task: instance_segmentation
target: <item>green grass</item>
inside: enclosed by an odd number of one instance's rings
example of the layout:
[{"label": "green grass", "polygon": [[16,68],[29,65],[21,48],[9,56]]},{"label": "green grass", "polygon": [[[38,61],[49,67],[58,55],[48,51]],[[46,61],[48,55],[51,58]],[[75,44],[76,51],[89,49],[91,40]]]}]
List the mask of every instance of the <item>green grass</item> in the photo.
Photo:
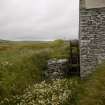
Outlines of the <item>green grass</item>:
[{"label": "green grass", "polygon": [[[47,70],[47,63],[48,59],[55,58],[59,59],[60,58],[68,58],[69,56],[69,43],[65,42],[61,40],[56,40],[56,41],[44,43],[45,42],[16,42],[0,43],[0,100],[0,105],[19,105],[17,104],[18,102],[17,101],[24,99],[24,97],[22,96],[26,95],[26,97],[25,98],[29,98],[30,100],[30,96],[27,97],[27,94],[30,92],[32,92],[31,96],[34,98],[35,98],[33,94],[34,94],[34,87],[32,86],[36,86],[35,89],[36,87],[35,91],[37,90],[37,86],[42,86],[43,93],[45,90],[45,86],[47,86],[46,92],[44,93],[48,94],[47,90],[50,89],[50,97],[47,97],[48,101],[49,99],[50,101],[52,96],[57,96],[53,98],[55,98],[55,101],[53,100],[54,103],[58,101],[56,98],[60,97],[59,102],[65,98],[64,96],[65,94],[69,95],[68,92],[67,92],[68,90],[70,94],[70,98],[68,96],[67,100],[64,100],[63,104],[57,104],[60,105],[69,105],[69,99],[70,99],[70,104],[71,103],[74,104],[76,95],[77,94],[78,80],[74,78],[74,79],[57,80],[61,83],[56,82],[58,81],[53,81],[54,85],[51,83],[52,84],[47,83],[43,84],[40,82],[43,81],[45,79],[44,74],[45,70]],[[27,93],[28,92],[25,92],[29,86],[31,90]],[[61,92],[62,94],[58,94],[60,93],[59,87],[62,91]],[[44,103],[45,101],[46,103],[46,97],[43,97],[43,99],[45,99]],[[3,101],[4,103],[5,104],[1,104]],[[40,89],[38,91],[40,94]],[[40,97],[40,95],[36,96],[39,97]],[[75,53],[75,49],[74,47],[74,51]],[[62,81],[64,81],[63,83],[62,85]],[[63,91],[64,92],[66,93],[63,94]],[[28,101],[27,100],[27,99],[24,100]],[[39,101],[41,100],[36,100]],[[26,104],[27,105],[27,101]]]},{"label": "green grass", "polygon": [[72,105],[105,105],[105,64],[102,65],[100,65],[93,74],[88,77],[89,78],[81,81],[80,80],[80,84],[78,90],[78,94],[75,99],[76,102],[77,103]]},{"label": "green grass", "polygon": [[[68,45],[63,42],[58,40],[59,41],[51,42],[46,42],[48,43],[41,42],[43,43],[35,42],[17,42],[1,43],[0,46],[0,96],[3,98],[9,96],[18,94],[22,94],[24,89],[28,86],[39,82],[43,80],[44,79],[44,75],[43,74],[46,69],[47,71],[47,60],[53,58],[53,57],[58,58],[65,58],[69,55],[68,54],[66,51]],[[63,53],[62,51],[63,49]]]},{"label": "green grass", "polygon": [[[32,42],[28,43],[29,42],[19,43],[14,42],[10,43],[1,43],[0,46],[0,101],[1,103],[3,99],[5,103],[0,105],[17,105],[18,101],[24,99],[25,99],[26,102],[28,97],[29,98],[31,103],[31,101],[30,96],[26,95],[31,93],[28,93],[31,92],[32,98],[36,98],[33,96],[35,95],[34,90],[39,92],[40,94],[40,90],[41,89],[37,90],[37,86],[41,86],[42,91],[46,93],[47,95],[47,91],[49,88],[50,90],[50,94],[56,96],[55,101],[53,100],[54,103],[57,102],[56,99],[60,96],[58,95],[64,96],[62,94],[58,94],[59,90],[55,90],[60,86],[60,89],[64,89],[66,92],[66,88],[68,88],[68,91],[71,92],[70,96],[70,99],[64,100],[63,104],[57,104],[60,105],[105,105],[105,62],[104,64],[97,67],[95,72],[86,79],[82,80],[78,80],[78,79],[73,77],[69,79],[63,80],[63,86],[61,81],[59,84],[56,80],[52,82],[56,83],[54,89],[52,85],[53,84],[46,83],[44,84],[39,82],[44,79],[44,75],[43,74],[46,69],[47,71],[47,60],[53,58],[68,58],[69,54],[69,45],[61,40],[56,41],[44,43],[36,43]],[[25,92],[24,93],[24,89],[26,91],[28,86],[30,86],[29,91],[29,92]],[[50,101],[50,99],[53,96],[47,97]],[[46,97],[43,97],[45,103],[46,99]],[[47,86],[47,90],[45,91],[45,86]],[[76,53],[74,48],[73,52]],[[71,82],[67,82],[67,81],[71,81]],[[36,86],[35,88],[32,86]],[[25,94],[25,98],[23,97]],[[71,83],[72,82],[72,84],[68,84]],[[39,96],[40,95],[36,96],[39,97]],[[7,102],[10,101],[10,103]],[[7,97],[8,99],[5,98]],[[12,99],[10,98],[13,97]],[[26,104],[27,105],[27,101]]]},{"label": "green grass", "polygon": [[[46,102],[46,98],[51,102],[51,98],[54,94],[56,96],[55,101],[53,100],[52,102],[58,102],[58,100],[56,101],[57,98],[61,95],[61,101],[59,98],[59,102],[61,102],[62,102],[62,97],[64,100],[63,92],[66,92],[68,88],[68,91],[72,93],[68,96],[67,100],[65,99],[63,103],[64,104],[57,104],[60,105],[105,105],[105,62],[104,64],[97,67],[95,72],[90,75],[87,79],[81,80],[78,79],[73,77],[69,79],[70,78],[63,80],[59,80],[59,84],[57,81],[52,81],[57,84],[52,86],[52,84],[46,83],[44,84],[39,82],[41,82],[45,78],[43,74],[46,69],[47,71],[47,60],[53,58],[68,58],[69,54],[69,44],[65,43],[61,40],[56,41],[44,43],[26,42],[21,42],[1,43],[0,46],[0,102],[7,102],[5,103],[0,105],[17,105],[18,101],[22,101],[22,99],[26,101],[28,97],[29,98],[31,103],[31,97],[26,95],[30,92],[33,94],[31,94],[32,98],[36,98],[33,96],[37,94],[33,92],[35,91],[33,90],[38,91],[39,95],[40,93],[41,95],[40,90],[41,89],[37,90],[37,86],[42,86],[41,88],[44,93],[42,94],[47,94],[48,89],[50,89],[49,93],[51,96],[49,97],[43,97],[43,102]],[[55,90],[59,88],[59,85],[61,90],[64,89],[66,91],[62,91],[62,94],[58,94],[59,90]],[[25,92],[30,85],[29,91]],[[74,48],[73,52],[76,53],[75,48]],[[47,86],[47,89],[45,92],[45,86]],[[62,81],[64,81],[62,86],[62,84]],[[66,96],[69,95],[68,92]],[[40,95],[36,96],[39,97],[39,96]],[[72,82],[67,82],[70,81]],[[52,87],[55,86],[54,88]],[[24,97],[25,94],[25,99]],[[26,104],[27,105],[27,101]]]}]

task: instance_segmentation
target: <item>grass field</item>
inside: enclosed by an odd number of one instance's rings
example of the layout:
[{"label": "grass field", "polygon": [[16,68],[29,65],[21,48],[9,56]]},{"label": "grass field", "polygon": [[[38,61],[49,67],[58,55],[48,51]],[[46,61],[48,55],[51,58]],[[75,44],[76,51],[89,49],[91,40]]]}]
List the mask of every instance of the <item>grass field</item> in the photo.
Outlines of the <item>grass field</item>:
[{"label": "grass field", "polygon": [[76,99],[77,103],[76,101],[76,105],[105,105],[105,63],[103,63],[103,64],[97,67],[95,72],[91,75],[88,77],[88,79],[81,81],[82,82],[78,85],[80,85],[78,89],[78,95]]},{"label": "grass field", "polygon": [[47,60],[53,58],[64,58],[68,56],[67,49],[68,45],[63,42],[62,40],[57,40],[59,41],[49,42],[9,42],[3,43],[5,42],[0,43],[0,97],[1,101],[4,97],[9,97],[13,95],[22,94],[24,89],[28,86],[41,81],[44,79],[44,75],[43,74],[44,72],[47,68]]},{"label": "grass field", "polygon": [[62,79],[54,80],[50,82],[46,82],[44,81],[45,77],[44,75],[44,71],[47,70],[47,60],[53,58],[68,58],[69,54],[69,43],[65,42],[61,40],[55,40],[57,41],[49,42],[12,42],[0,43],[0,105],[105,105],[105,63],[97,67],[96,71],[91,75],[87,79],[81,80],[80,79],[75,77]]}]

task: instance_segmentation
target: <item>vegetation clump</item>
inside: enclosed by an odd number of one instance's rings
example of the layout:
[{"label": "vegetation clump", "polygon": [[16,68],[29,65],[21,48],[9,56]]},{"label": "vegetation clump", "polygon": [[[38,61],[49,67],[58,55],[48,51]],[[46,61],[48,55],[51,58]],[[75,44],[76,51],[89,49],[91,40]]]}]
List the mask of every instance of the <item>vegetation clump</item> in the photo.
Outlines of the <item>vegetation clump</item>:
[{"label": "vegetation clump", "polygon": [[55,40],[57,41],[49,42],[39,42],[26,42],[15,42],[1,43],[0,46],[0,105],[69,105],[73,103],[74,104],[75,99],[77,91],[78,84],[78,80],[76,79],[69,79],[69,78],[54,80],[51,83],[43,81],[45,79],[44,74],[45,70],[47,70],[47,61],[50,59],[55,58],[57,59],[68,58],[70,53],[69,51],[69,47],[70,47],[68,42],[61,40]]},{"label": "vegetation clump", "polygon": [[75,105],[105,105],[105,63],[103,63],[103,64],[97,67],[95,72],[92,73],[94,74],[92,74],[86,79],[81,81],[81,83],[79,85],[80,88],[78,88],[78,97],[74,99],[78,102],[76,102],[77,104]]},{"label": "vegetation clump", "polygon": [[29,86],[29,87],[25,89],[25,93],[24,94],[20,96],[16,96],[11,98],[10,99],[6,98],[5,99],[1,101],[0,105],[69,105],[69,102],[71,102],[73,98],[74,90],[75,90],[77,85],[78,85],[78,82],[76,80],[66,79],[57,79],[59,80],[55,80],[50,83],[47,83],[44,81],[38,84],[34,84],[33,86]]}]

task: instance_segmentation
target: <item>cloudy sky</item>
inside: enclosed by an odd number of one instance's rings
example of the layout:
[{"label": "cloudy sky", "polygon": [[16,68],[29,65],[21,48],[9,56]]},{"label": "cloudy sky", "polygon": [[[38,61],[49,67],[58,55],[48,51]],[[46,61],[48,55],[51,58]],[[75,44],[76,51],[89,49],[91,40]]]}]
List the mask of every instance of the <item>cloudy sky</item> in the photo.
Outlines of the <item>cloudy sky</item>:
[{"label": "cloudy sky", "polygon": [[0,0],[0,39],[19,40],[51,40],[59,38],[71,39],[72,38],[78,38],[78,28],[79,4],[79,0]]}]

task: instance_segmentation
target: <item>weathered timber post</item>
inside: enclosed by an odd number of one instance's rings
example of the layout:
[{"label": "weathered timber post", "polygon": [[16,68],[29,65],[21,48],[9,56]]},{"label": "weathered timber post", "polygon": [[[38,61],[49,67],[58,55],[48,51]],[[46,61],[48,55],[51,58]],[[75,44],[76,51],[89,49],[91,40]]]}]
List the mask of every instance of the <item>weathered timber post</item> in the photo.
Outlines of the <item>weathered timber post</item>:
[{"label": "weathered timber post", "polygon": [[[80,69],[79,64],[80,66],[79,62],[80,58],[79,60],[79,44],[77,40],[73,40],[75,41],[70,41],[70,51],[69,64],[69,71],[71,76],[74,75],[78,75],[79,77],[80,73]],[[74,52],[74,50],[75,50],[75,51]]]}]

